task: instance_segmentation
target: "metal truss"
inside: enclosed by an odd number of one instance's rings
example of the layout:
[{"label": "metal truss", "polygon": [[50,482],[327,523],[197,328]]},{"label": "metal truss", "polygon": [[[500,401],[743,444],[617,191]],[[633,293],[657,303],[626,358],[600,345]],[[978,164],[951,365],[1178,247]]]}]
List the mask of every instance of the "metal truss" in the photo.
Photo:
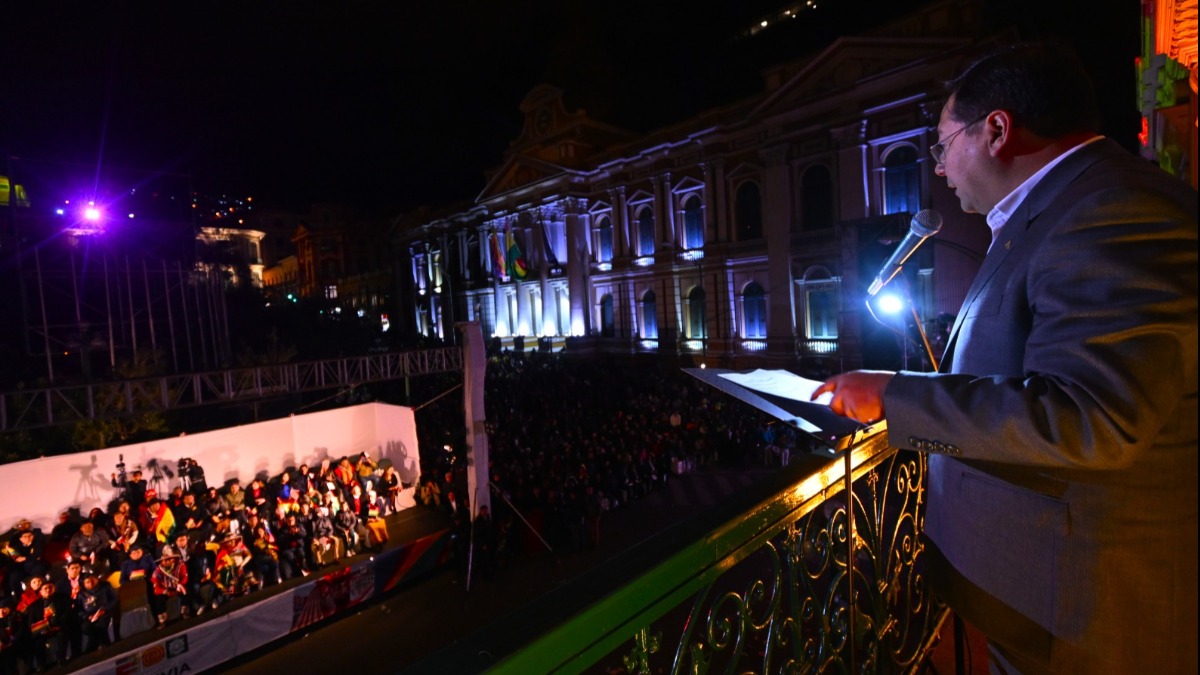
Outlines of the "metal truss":
[{"label": "metal truss", "polygon": [[462,348],[453,347],[216,371],[0,393],[0,432],[4,432],[75,423],[81,421],[168,411],[212,404],[244,401],[394,380],[413,376],[463,370]]}]

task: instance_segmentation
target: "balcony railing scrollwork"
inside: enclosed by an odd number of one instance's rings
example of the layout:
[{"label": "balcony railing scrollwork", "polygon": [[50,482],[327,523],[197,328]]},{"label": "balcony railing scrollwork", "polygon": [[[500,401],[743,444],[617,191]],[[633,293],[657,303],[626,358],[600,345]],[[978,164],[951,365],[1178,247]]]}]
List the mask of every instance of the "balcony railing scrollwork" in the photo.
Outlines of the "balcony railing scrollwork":
[{"label": "balcony railing scrollwork", "polygon": [[488,666],[491,673],[544,673],[908,673],[922,665],[946,611],[933,597],[923,571],[922,521],[924,510],[925,456],[888,448],[885,430],[860,440],[842,456],[832,460],[809,455],[792,462],[779,482],[768,481],[742,501],[689,521],[689,531],[659,545],[673,551],[643,551],[644,568],[579,602],[557,619],[542,614],[535,624],[554,626]]}]

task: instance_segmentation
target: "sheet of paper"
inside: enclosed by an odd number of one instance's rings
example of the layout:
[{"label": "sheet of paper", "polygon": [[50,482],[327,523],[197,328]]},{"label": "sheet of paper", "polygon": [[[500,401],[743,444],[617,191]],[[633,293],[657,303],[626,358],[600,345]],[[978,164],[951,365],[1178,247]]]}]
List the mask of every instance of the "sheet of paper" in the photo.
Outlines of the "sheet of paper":
[{"label": "sheet of paper", "polygon": [[[812,395],[822,382],[801,377],[787,371],[759,369],[749,373],[722,373],[720,377],[725,378],[745,388],[793,400],[809,402]],[[825,393],[813,402],[828,405],[832,397],[832,393]]]}]

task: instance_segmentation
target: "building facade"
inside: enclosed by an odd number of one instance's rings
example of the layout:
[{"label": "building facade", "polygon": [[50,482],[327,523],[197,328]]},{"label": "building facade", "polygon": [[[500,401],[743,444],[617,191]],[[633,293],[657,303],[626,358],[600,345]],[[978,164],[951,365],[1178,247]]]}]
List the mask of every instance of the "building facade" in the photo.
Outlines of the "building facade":
[{"label": "building facade", "polygon": [[990,239],[981,218],[962,214],[952,191],[936,175],[927,148],[936,142],[936,119],[944,99],[941,84],[978,50],[972,4],[942,4],[870,36],[840,39],[817,55],[767,71],[763,93],[640,137],[566,109],[559,89],[537,86],[522,102],[525,128],[474,203],[395,228],[406,327],[424,336],[449,339],[456,321],[477,321],[507,349],[568,345],[568,349],[655,353],[714,365],[799,364],[815,371],[897,363],[912,351],[912,326],[873,319],[865,304],[867,287],[916,212],[935,208],[946,220],[941,232],[905,266],[904,281],[889,286],[907,292],[923,324],[957,309]]}]

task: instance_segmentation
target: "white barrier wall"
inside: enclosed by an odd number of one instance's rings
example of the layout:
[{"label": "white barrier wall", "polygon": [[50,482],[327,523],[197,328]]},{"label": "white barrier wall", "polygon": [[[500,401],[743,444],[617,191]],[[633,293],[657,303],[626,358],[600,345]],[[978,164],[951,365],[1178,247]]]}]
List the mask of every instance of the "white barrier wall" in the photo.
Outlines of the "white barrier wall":
[{"label": "white barrier wall", "polygon": [[128,472],[140,467],[149,486],[163,495],[180,483],[176,473],[179,458],[193,458],[204,470],[207,484],[219,486],[235,477],[247,484],[256,475],[277,476],[283,469],[305,463],[315,466],[324,458],[356,457],[364,451],[377,461],[388,459],[395,465],[405,483],[414,483],[419,476],[419,454],[413,409],[406,407],[373,403],[144,443],[0,465],[0,533],[25,517],[48,533],[57,521],[57,514],[74,507],[85,515],[94,507],[106,509],[117,493],[110,480],[122,455]]}]

